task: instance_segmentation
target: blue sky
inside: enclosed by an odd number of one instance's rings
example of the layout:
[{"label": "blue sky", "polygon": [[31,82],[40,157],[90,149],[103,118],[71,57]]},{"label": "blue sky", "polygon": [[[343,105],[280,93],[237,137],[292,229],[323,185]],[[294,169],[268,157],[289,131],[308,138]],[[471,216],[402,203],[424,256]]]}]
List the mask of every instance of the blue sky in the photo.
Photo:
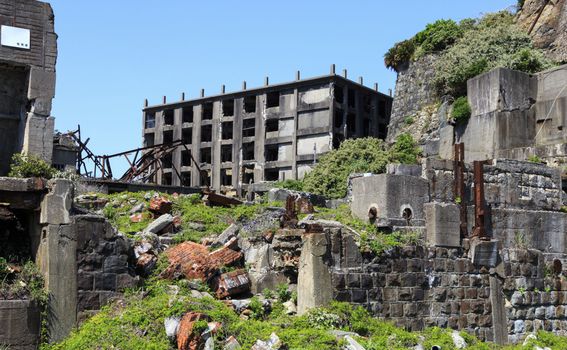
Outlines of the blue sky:
[{"label": "blue sky", "polygon": [[[74,130],[79,123],[84,137],[90,137],[89,147],[97,154],[109,154],[141,146],[141,110],[145,97],[152,104],[158,104],[164,94],[171,101],[178,100],[182,91],[189,98],[195,98],[203,87],[207,95],[219,93],[223,83],[228,91],[239,90],[244,79],[249,87],[260,86],[265,76],[269,76],[271,83],[291,81],[297,69],[306,77],[328,74],[330,64],[335,63],[339,73],[345,67],[351,80],[363,75],[366,86],[378,82],[382,92],[394,87],[396,75],[383,66],[383,55],[394,43],[412,36],[428,23],[441,18],[457,20],[507,8],[515,4],[515,0],[397,0],[393,1],[365,0],[340,1],[336,0],[241,1],[213,0],[192,1],[188,0],[94,0],[88,1],[50,0],[54,10],[59,49],[56,96],[52,113],[56,118],[56,128],[61,131]],[[118,162],[114,167],[116,174],[125,167]]]}]

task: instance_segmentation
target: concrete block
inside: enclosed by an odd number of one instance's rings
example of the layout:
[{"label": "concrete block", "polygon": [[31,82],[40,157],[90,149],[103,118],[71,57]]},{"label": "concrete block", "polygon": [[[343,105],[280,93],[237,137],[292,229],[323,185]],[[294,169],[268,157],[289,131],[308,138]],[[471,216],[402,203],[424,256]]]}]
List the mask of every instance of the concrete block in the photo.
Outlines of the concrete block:
[{"label": "concrete block", "polygon": [[376,208],[376,224],[383,226],[389,226],[392,219],[405,220],[411,224],[412,220],[423,220],[425,217],[423,207],[425,203],[429,202],[429,186],[427,180],[414,176],[381,174],[355,178],[352,181],[352,199],[351,208],[353,215],[365,221],[369,221],[369,211],[372,207]]},{"label": "concrete block", "polygon": [[303,235],[303,247],[301,253],[299,265],[297,290],[298,294],[298,315],[304,314],[308,310],[312,308],[326,305],[332,300],[333,292],[331,277],[331,273],[325,262],[326,257],[329,253],[329,246],[326,234],[322,233],[313,233]]},{"label": "concrete block", "polygon": [[426,241],[429,245],[451,247],[460,247],[460,213],[458,205],[451,203],[442,203],[434,202],[424,204],[426,219]]},{"label": "concrete block", "polygon": [[0,345],[5,346],[10,349],[29,350],[33,350],[38,348],[40,337],[41,322],[40,315],[40,309],[35,303],[28,300],[0,300]]},{"label": "concrete block", "polygon": [[45,224],[50,224],[59,225],[71,223],[70,209],[72,208],[74,187],[71,181],[63,179],[55,179],[48,182],[48,188],[50,188],[50,192],[46,195],[42,201],[41,206],[40,223]]},{"label": "concrete block", "polygon": [[38,67],[31,67],[29,75],[29,83],[28,87],[27,98],[30,100],[36,99],[41,97],[46,98],[52,99],[55,95],[55,85],[56,79],[55,72],[51,71],[47,71],[42,68]]},{"label": "concrete block", "polygon": [[398,175],[406,175],[419,177],[420,175],[421,177],[422,169],[421,165],[405,164],[400,164],[392,163],[387,165],[387,169],[386,172],[387,174]]},{"label": "concrete block", "polygon": [[469,257],[475,265],[480,266],[495,267],[498,261],[498,245],[499,241],[495,240],[487,241],[483,241],[476,239],[472,239],[470,244]]},{"label": "concrete block", "polygon": [[47,162],[51,164],[53,148],[54,122],[54,117],[47,117],[33,113],[28,113],[27,115],[23,140],[22,152],[35,155]]},{"label": "concrete block", "polygon": [[452,160],[454,157],[454,127],[448,124],[439,129],[439,157],[442,159],[448,159]]},{"label": "concrete block", "polygon": [[505,68],[496,68],[488,72],[480,75],[471,79],[467,83],[467,94],[473,117],[484,114],[496,111],[507,111],[520,109],[524,110],[529,109],[533,101],[535,101],[537,92],[537,78],[525,73]]}]

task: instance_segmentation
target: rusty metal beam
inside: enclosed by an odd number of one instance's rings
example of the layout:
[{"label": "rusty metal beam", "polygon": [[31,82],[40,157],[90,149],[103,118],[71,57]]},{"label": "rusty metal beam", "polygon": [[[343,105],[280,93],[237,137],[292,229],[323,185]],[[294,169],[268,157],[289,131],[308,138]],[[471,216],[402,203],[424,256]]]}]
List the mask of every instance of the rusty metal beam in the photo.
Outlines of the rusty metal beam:
[{"label": "rusty metal beam", "polygon": [[468,236],[467,223],[467,203],[465,191],[465,180],[464,143],[454,144],[454,193],[456,201],[459,206],[460,210],[460,233],[463,238]]},{"label": "rusty metal beam", "polygon": [[474,161],[473,165],[474,171],[474,191],[475,213],[475,226],[473,232],[473,237],[477,237],[481,239],[487,239],[485,227],[485,218],[486,212],[485,208],[484,183],[484,173],[483,166],[485,163],[485,161]]}]

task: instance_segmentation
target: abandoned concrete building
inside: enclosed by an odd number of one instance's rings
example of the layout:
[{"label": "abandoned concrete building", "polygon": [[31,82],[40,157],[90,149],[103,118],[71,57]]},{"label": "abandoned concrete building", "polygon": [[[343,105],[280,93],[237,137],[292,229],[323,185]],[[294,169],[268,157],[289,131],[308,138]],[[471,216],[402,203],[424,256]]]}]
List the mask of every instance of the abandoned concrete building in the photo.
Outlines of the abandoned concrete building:
[{"label": "abandoned concrete building", "polygon": [[336,75],[333,64],[330,75],[301,80],[298,73],[296,81],[281,84],[269,85],[267,77],[264,87],[247,90],[244,82],[242,91],[225,94],[223,86],[221,95],[203,97],[203,91],[199,99],[167,103],[145,107],[143,113],[144,127],[143,134],[145,146],[183,140],[186,146],[182,146],[162,161],[162,169],[154,180],[159,184],[190,186],[196,187],[206,185],[218,190],[223,186],[241,189],[251,183],[292,179],[301,179],[317,160],[319,156],[340,145],[343,139],[368,136],[385,138],[391,110],[392,98],[362,84],[362,78],[357,83],[347,79],[345,70],[344,76]]},{"label": "abandoned concrete building", "polygon": [[57,36],[54,31],[54,14],[49,4],[33,0],[12,1],[2,0],[0,6],[1,43],[0,48],[0,175],[7,175],[11,157],[14,153],[23,152],[36,155],[50,163],[52,159],[54,119],[50,114],[55,90],[55,67],[57,55]]}]

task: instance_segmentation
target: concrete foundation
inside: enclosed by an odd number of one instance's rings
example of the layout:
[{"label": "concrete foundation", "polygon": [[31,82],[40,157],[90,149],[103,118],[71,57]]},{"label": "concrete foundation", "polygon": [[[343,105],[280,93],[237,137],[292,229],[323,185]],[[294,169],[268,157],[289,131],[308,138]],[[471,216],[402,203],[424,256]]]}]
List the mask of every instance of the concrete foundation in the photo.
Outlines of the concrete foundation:
[{"label": "concrete foundation", "polygon": [[[351,209],[354,216],[366,221],[371,221],[375,223],[379,226],[424,226],[425,215],[424,210],[424,204],[429,202],[429,186],[426,180],[415,176],[382,174],[359,177],[352,180],[352,198]],[[376,213],[369,216],[370,210]]]},{"label": "concrete foundation", "polygon": [[35,350],[39,347],[41,326],[40,310],[36,304],[28,300],[0,300],[0,345],[7,345],[10,350]]}]

